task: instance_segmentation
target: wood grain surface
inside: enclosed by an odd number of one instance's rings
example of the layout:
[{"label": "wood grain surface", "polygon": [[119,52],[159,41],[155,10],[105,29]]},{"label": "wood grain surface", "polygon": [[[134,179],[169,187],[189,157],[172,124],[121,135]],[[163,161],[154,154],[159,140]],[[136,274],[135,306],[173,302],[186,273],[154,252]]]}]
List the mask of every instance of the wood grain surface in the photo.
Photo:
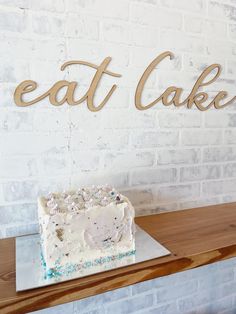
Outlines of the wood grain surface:
[{"label": "wood grain surface", "polygon": [[118,269],[42,288],[34,289],[23,292],[16,292],[15,285],[15,239],[13,238],[0,240],[0,314],[6,314],[15,313],[19,314],[37,310],[76,300],[140,282],[197,267],[236,256],[236,203],[230,203],[180,211],[166,213],[136,218],[136,223],[166,247],[173,253],[169,256],[160,258]]}]

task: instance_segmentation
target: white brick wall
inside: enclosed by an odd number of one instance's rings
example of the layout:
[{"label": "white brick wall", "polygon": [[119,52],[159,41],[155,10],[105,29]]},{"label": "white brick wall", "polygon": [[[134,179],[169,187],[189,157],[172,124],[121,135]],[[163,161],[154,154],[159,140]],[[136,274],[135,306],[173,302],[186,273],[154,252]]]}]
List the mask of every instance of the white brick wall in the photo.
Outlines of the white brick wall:
[{"label": "white brick wall", "polygon": [[[0,0],[0,216],[0,237],[13,236],[37,231],[36,196],[51,190],[57,190],[85,184],[111,183],[128,195],[135,206],[138,215],[181,209],[236,200],[236,103],[220,111],[212,110],[203,112],[193,109],[166,107],[160,104],[147,111],[137,111],[134,106],[134,94],[138,81],[147,65],[162,51],[170,50],[176,55],[174,60],[164,60],[158,69],[153,72],[146,85],[143,97],[144,103],[148,103],[159,96],[167,86],[174,85],[184,88],[183,98],[187,96],[200,72],[206,66],[216,62],[223,66],[221,77],[213,84],[206,88],[211,98],[220,90],[227,90],[231,95],[235,95],[236,51],[236,3],[232,0],[85,0],[10,0]],[[206,297],[200,288],[200,282],[197,278],[181,283],[184,277],[177,275],[178,292],[171,291],[172,298],[167,300],[165,296],[168,292],[156,291],[159,280],[151,282],[152,288],[139,297],[133,291],[136,286],[111,293],[106,297],[93,298],[80,304],[101,304],[101,310],[91,309],[91,313],[100,313],[103,307],[110,313],[131,307],[141,313],[166,313],[204,313],[208,311],[212,313],[236,306],[235,300],[225,287],[225,294],[211,290],[221,301],[215,302]],[[14,88],[23,80],[30,79],[38,81],[38,88],[30,97],[39,96],[58,80],[66,79],[79,81],[76,99],[84,95],[95,71],[82,66],[74,65],[62,72],[59,68],[65,61],[79,59],[99,64],[107,56],[113,57],[109,67],[112,71],[122,74],[121,78],[104,76],[95,98],[97,104],[103,99],[112,84],[119,84],[117,89],[101,112],[93,113],[87,110],[86,105],[53,107],[46,99],[31,107],[24,108],[16,107],[13,101]],[[82,305],[78,304],[67,309],[78,313]],[[206,282],[210,283],[217,279],[206,278]],[[203,283],[204,291],[208,291],[207,283]]]}]

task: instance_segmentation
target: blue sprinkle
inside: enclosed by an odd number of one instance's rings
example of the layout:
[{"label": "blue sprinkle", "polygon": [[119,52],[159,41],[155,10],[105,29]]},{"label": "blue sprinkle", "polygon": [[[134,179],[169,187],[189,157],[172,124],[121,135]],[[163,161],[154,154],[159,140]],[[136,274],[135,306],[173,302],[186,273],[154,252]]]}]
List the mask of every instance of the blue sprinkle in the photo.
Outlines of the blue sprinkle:
[{"label": "blue sprinkle", "polygon": [[[62,259],[58,258],[55,263],[55,267],[53,268],[48,269],[45,273],[45,279],[50,278],[58,278],[63,275],[68,276],[72,273],[76,271],[79,271],[81,268],[86,269],[96,266],[111,262],[112,261],[119,260],[123,258],[124,257],[131,256],[135,254],[136,250],[132,250],[124,253],[120,253],[116,255],[109,255],[105,257],[101,257],[96,259],[92,261],[87,261],[83,264],[77,263],[74,264],[68,263],[63,266],[60,266],[60,262],[61,260]],[[41,255],[41,262],[44,269],[46,269],[46,263],[42,254]]]}]

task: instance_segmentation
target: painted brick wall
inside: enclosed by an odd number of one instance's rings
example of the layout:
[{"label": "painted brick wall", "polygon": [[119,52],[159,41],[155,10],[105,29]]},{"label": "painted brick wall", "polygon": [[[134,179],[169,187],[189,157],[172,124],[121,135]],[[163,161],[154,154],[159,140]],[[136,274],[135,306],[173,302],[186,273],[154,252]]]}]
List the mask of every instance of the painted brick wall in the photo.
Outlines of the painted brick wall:
[{"label": "painted brick wall", "polygon": [[[184,97],[189,93],[197,77],[205,66],[218,62],[223,66],[223,73],[217,82],[205,88],[211,97],[219,90],[225,89],[233,96],[235,92],[236,52],[236,2],[199,0],[193,1],[152,0],[148,1],[122,0],[118,1],[92,0],[72,0],[44,1],[22,0],[8,1],[0,0],[0,38],[1,42],[0,75],[0,148],[0,223],[1,237],[29,233],[37,230],[37,217],[35,201],[37,196],[48,191],[95,183],[111,183],[130,197],[139,215],[231,201],[236,199],[236,102],[223,110],[210,110],[202,113],[195,109],[168,107],[158,104],[147,111],[138,111],[134,105],[134,94],[138,81],[147,65],[162,51],[171,50],[175,55],[174,61],[164,60],[147,82],[143,101],[147,103],[156,98],[169,86],[174,84],[184,88]],[[55,107],[46,99],[31,107],[17,108],[13,101],[13,92],[18,83],[26,79],[38,81],[38,89],[32,94],[40,95],[58,80],[66,79],[80,82],[75,97],[83,96],[94,74],[93,70],[83,66],[73,65],[66,71],[60,71],[60,66],[66,61],[79,59],[99,64],[107,56],[113,57],[109,69],[122,74],[122,78],[115,78],[105,75],[95,97],[96,105],[104,98],[113,83],[119,86],[101,112],[93,113],[89,111],[85,103],[73,107],[66,105]]]},{"label": "painted brick wall", "polygon": [[[174,61],[165,60],[149,79],[145,89],[144,102],[149,102],[159,96],[164,89],[171,85],[183,86],[186,96],[203,68],[216,62],[223,66],[223,72],[219,80],[205,89],[212,98],[219,89],[227,90],[231,95],[235,95],[236,51],[236,2],[232,0],[118,0],[10,0],[0,0],[0,225],[0,238],[38,231],[36,200],[37,195],[53,190],[59,190],[84,184],[109,183],[121,190],[131,199],[139,215],[233,201],[236,197],[236,103],[219,111],[213,109],[205,112],[192,109],[164,107],[161,103],[146,111],[137,111],[134,106],[134,94],[138,81],[147,65],[162,51],[171,50],[175,55]],[[159,280],[151,282],[146,295],[137,298],[135,288],[128,288],[73,305],[75,312],[79,312],[81,304],[102,304],[113,312],[115,308],[124,308],[128,300],[135,305],[134,310],[144,313],[143,307],[153,308],[152,313],[175,313],[176,300],[183,300],[192,291],[186,301],[177,301],[179,312],[206,313],[195,310],[203,303],[233,308],[233,298],[227,289],[224,295],[209,289],[217,279],[205,276],[206,283],[203,290],[197,277],[192,279],[191,274],[201,274],[203,269],[185,273],[191,278],[185,285],[185,274],[161,280],[175,307],[165,305],[157,312],[156,308],[164,300],[166,294],[159,289]],[[54,108],[46,99],[31,107],[20,108],[15,106],[13,100],[14,89],[22,80],[31,79],[38,82],[38,87],[33,96],[41,94],[59,80],[66,79],[79,81],[76,98],[84,94],[94,72],[87,68],[75,65],[62,72],[59,67],[67,60],[84,60],[99,64],[107,56],[113,57],[108,69],[122,74],[121,78],[104,77],[96,95],[96,103],[100,102],[113,83],[118,84],[118,88],[102,111],[95,113],[88,111],[85,103],[74,107],[65,105]],[[225,277],[218,272],[217,266],[212,266],[212,271],[219,280],[219,287],[223,287]],[[169,288],[175,283],[180,286],[178,295]],[[215,293],[222,302],[213,302]],[[214,295],[205,300],[206,292]],[[229,272],[233,272],[233,264],[229,264]],[[119,301],[109,304],[110,299]]]}]

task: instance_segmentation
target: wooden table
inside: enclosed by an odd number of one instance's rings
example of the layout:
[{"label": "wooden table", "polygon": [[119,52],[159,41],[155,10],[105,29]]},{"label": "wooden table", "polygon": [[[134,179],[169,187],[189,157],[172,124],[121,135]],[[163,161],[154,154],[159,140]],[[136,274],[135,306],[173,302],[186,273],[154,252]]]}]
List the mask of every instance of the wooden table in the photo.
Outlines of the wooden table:
[{"label": "wooden table", "polygon": [[114,270],[42,288],[17,293],[15,289],[15,238],[0,240],[0,313],[15,313],[19,314],[37,310],[80,299],[147,280],[167,275],[230,258],[236,256],[236,203],[230,203],[199,208],[181,211],[172,212],[136,218],[136,223],[165,246],[173,253],[169,256]]}]

